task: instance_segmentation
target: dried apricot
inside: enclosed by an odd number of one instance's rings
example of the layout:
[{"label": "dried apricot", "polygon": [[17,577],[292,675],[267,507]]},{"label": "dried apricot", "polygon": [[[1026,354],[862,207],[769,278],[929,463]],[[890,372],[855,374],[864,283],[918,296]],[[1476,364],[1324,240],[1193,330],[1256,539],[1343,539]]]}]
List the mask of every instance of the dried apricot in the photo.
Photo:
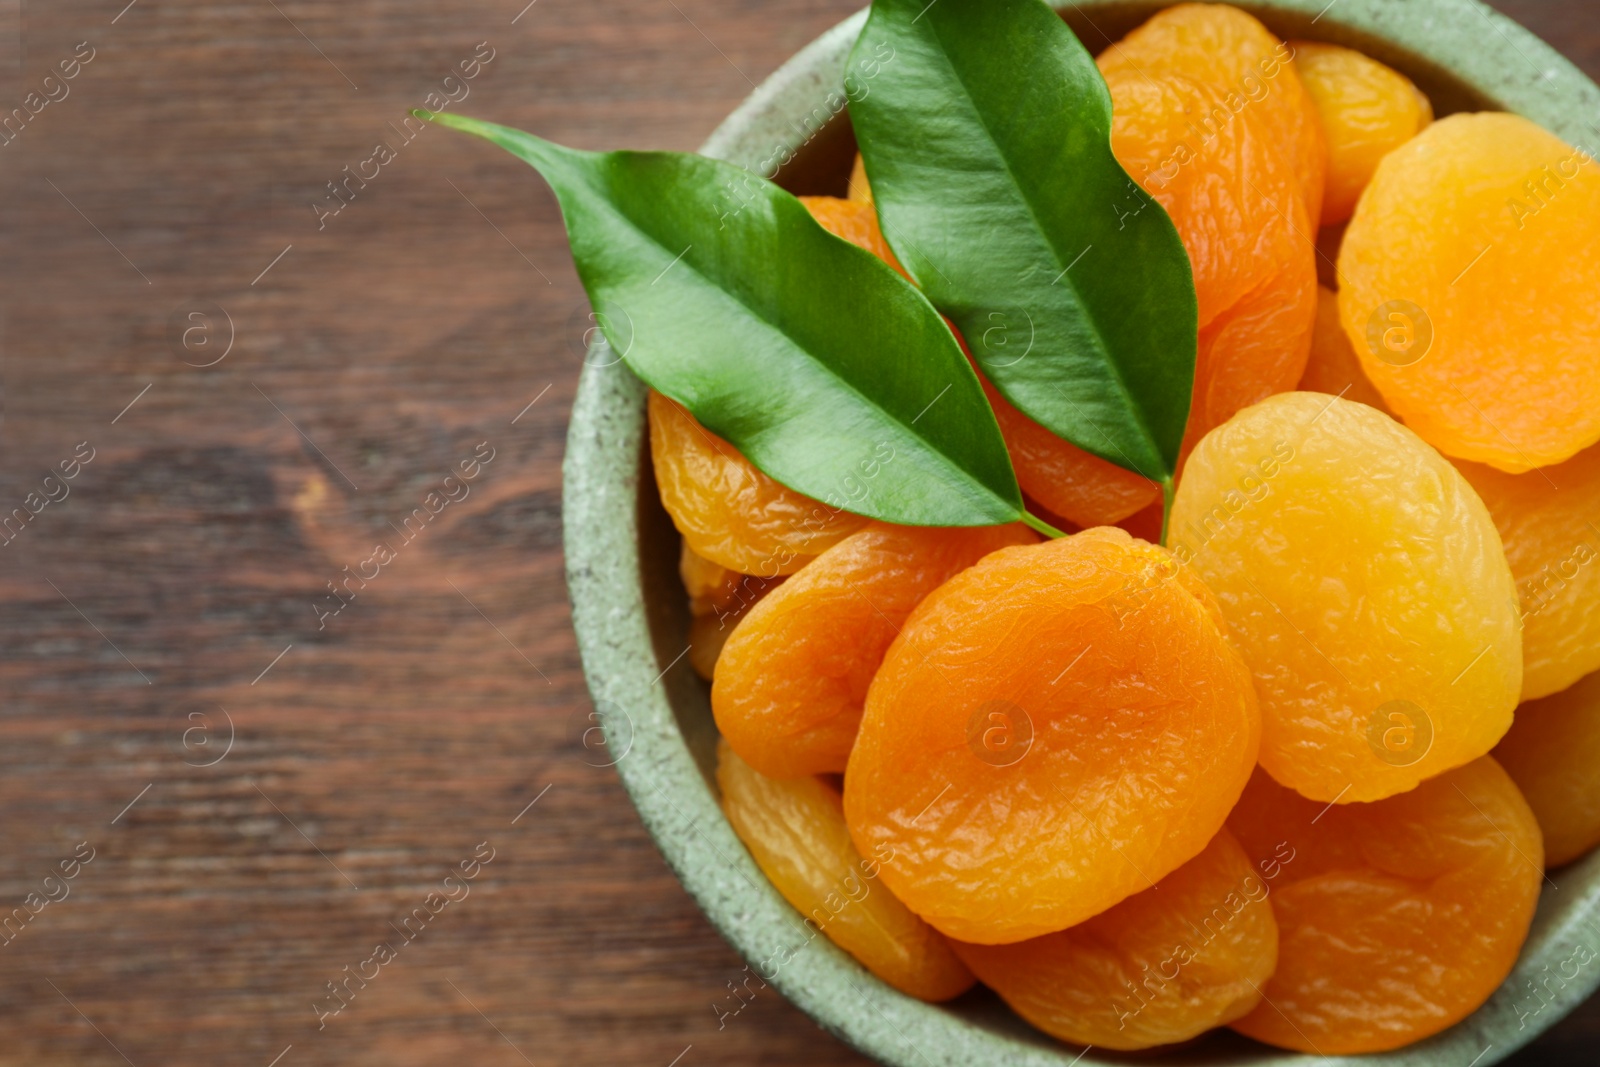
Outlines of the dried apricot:
[{"label": "dried apricot", "polygon": [[1524,664],[1522,699],[1529,700],[1557,692],[1600,668],[1600,613],[1593,610],[1600,593],[1600,446],[1596,445],[1555,466],[1513,475],[1479,464],[1460,462],[1456,466],[1480,496],[1497,525],[1520,597]]},{"label": "dried apricot", "polygon": [[1362,369],[1340,321],[1336,293],[1319,286],[1317,311],[1309,359],[1299,385],[1299,390],[1334,395],[1353,402],[1362,403],[1388,413],[1387,406]]},{"label": "dried apricot", "polygon": [[1070,929],[1010,945],[987,946],[951,943],[958,956],[1024,1018],[1046,1032],[1068,1041],[1115,1050],[1134,1050],[1183,1041],[1247,1015],[1260,1001],[1260,990],[1276,968],[1279,932],[1268,900],[1269,886],[1225,828],[1194,858],[1161,879],[1159,883]]},{"label": "dried apricot", "polygon": [[1443,1030],[1471,1013],[1491,995],[1511,970],[1527,934],[1539,894],[1543,856],[1540,829],[1514,782],[1492,758],[1485,757],[1426,781],[1410,792],[1376,802],[1328,806],[1304,799],[1258,772],[1227,824],[1249,856],[1278,871],[1270,898],[1279,928],[1278,968],[1263,990],[1263,1003],[1232,1027],[1272,1045],[1325,1056],[1390,1050]]},{"label": "dried apricot", "polygon": [[1284,269],[1225,311],[1200,331],[1193,404],[1185,441],[1189,450],[1204,434],[1239,411],[1274,394],[1294,389],[1309,359],[1316,313],[1317,272],[1308,247],[1291,257]]},{"label": "dried apricot", "polygon": [[814,923],[821,932],[883,981],[906,994],[931,1002],[951,999],[972,986],[975,980],[941,935],[894,898],[877,875],[896,859],[890,850],[878,850],[865,860],[850,842],[838,792],[814,776],[785,781],[768,778],[746,765],[725,742],[719,744],[717,777],[724,813],[764,874],[785,899]]},{"label": "dried apricot", "polygon": [[688,546],[700,556],[740,573],[769,577],[793,573],[818,554],[867,523],[864,517],[834,509],[785,487],[759,471],[725,441],[702,428],[682,406],[653,390],[648,401],[651,448],[654,470],[663,505]]},{"label": "dried apricot", "polygon": [[1554,868],[1578,858],[1600,843],[1600,673],[1596,673],[1553,695],[1521,704],[1512,728],[1492,754],[1516,782],[1536,816],[1542,830],[1547,865]]},{"label": "dried apricot", "polygon": [[873,197],[869,182],[864,169],[864,161],[862,155],[858,152],[854,158],[847,190],[847,199],[853,201],[870,205],[874,203]]},{"label": "dried apricot", "polygon": [[992,385],[979,369],[980,379],[1008,448],[1020,487],[1027,495],[1052,514],[1082,528],[1116,523],[1161,498],[1159,485],[1138,474],[1108,462],[1065,441],[1015,408]]},{"label": "dried apricot", "polygon": [[845,778],[845,809],[853,840],[866,855],[887,846],[897,855],[881,876],[898,897],[942,933],[977,944],[1009,943],[1068,928],[1144,889],[1200,853],[1221,825],[1254,765],[1260,725],[1248,669],[1224,636],[1224,624],[1207,589],[1165,551],[1112,528],[1099,528],[1042,544],[1002,549],[951,579],[921,601],[888,651],[872,684]]},{"label": "dried apricot", "polygon": [[1293,41],[1294,67],[1317,109],[1327,146],[1327,175],[1320,225],[1330,226],[1347,220],[1381,159],[1430,124],[1434,116],[1430,101],[1410,80],[1393,69],[1355,50],[1319,42]]},{"label": "dried apricot", "polygon": [[1148,77],[1120,66],[1106,72],[1114,109],[1112,148],[1119,161],[1170,214],[1191,259],[1198,301],[1200,336],[1193,404],[1188,429],[1190,442],[1231,416],[1238,407],[1295,387],[1304,368],[1315,314],[1315,252],[1307,235],[1311,229],[1295,175],[1258,110],[1229,111],[1223,92],[1176,74]]},{"label": "dried apricot", "polygon": [[688,593],[691,616],[688,659],[695,672],[709,681],[713,676],[715,664],[728,637],[737,623],[755,602],[783,579],[758,577],[735,572],[696,554],[685,541],[680,556],[679,574]]},{"label": "dried apricot", "polygon": [[[1319,219],[1328,157],[1317,108],[1295,68],[1292,48],[1269,32],[1257,19],[1238,8],[1222,4],[1184,3],[1165,9],[1101,54],[1097,61],[1108,79],[1155,78],[1176,73],[1217,90],[1226,115],[1254,114],[1268,132],[1269,143],[1289,160],[1308,220]],[[1204,121],[1211,121],[1214,112],[1207,108]]]},{"label": "dried apricot", "polygon": [[1371,407],[1320,394],[1297,392],[1271,397],[1206,436],[1190,456],[1173,508],[1169,535],[1173,552],[1213,589],[1237,646],[1254,673],[1262,713],[1261,763],[1279,782],[1321,802],[1374,800],[1410,789],[1424,779],[1487,754],[1509,726],[1521,687],[1522,662],[1514,584],[1493,521],[1477,495],[1451,464],[1404,427]]},{"label": "dried apricot", "polygon": [[1339,258],[1341,319],[1366,372],[1394,412],[1422,438],[1446,454],[1514,473],[1563,461],[1600,439],[1600,303],[1592,298],[1600,283],[1600,167],[1586,154],[1517,115],[1456,114],[1436,122],[1382,160],[1347,229]]},{"label": "dried apricot", "polygon": [[914,607],[933,589],[996,549],[1038,541],[1036,536],[1021,525],[961,528],[909,527],[874,522],[828,549],[747,614],[723,649],[712,693],[712,706],[719,730],[741,757],[763,774],[784,777],[844,771],[855,739],[869,685],[885,653]]}]

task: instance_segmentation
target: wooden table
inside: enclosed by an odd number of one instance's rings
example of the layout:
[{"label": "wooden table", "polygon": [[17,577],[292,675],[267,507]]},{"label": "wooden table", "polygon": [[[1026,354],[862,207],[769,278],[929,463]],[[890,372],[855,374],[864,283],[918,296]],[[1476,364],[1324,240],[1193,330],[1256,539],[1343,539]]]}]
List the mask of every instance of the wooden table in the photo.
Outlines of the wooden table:
[{"label": "wooden table", "polygon": [[[767,73],[859,0],[760,5],[724,0],[503,0],[473,3],[143,0],[0,1],[0,62],[8,109],[36,90],[59,94],[0,150],[5,187],[3,514],[37,493],[60,496],[0,546],[0,906],[51,899],[29,922],[0,934],[0,1065],[314,1065],[863,1063],[768,990],[720,1027],[713,1006],[742,968],[659,859],[614,777],[582,745],[589,707],[569,626],[560,552],[559,467],[585,309],[552,198],[531,173],[493,149],[434,129],[406,140],[395,128],[435,90],[470,94],[462,106],[574,145],[690,149]],[[1600,74],[1600,13],[1589,0],[1501,5]],[[1600,1034],[1600,1008],[1590,1008],[1518,1062],[1578,1063]],[[73,55],[90,58],[64,86],[42,78]],[[376,543],[400,546],[373,577]],[[395,149],[387,163],[367,164],[380,140]],[[476,478],[445,482],[477,454]],[[399,945],[391,960],[372,960],[379,941]],[[427,511],[431,491],[461,497]],[[444,83],[463,60],[475,77]],[[64,460],[77,477],[46,482]]]}]

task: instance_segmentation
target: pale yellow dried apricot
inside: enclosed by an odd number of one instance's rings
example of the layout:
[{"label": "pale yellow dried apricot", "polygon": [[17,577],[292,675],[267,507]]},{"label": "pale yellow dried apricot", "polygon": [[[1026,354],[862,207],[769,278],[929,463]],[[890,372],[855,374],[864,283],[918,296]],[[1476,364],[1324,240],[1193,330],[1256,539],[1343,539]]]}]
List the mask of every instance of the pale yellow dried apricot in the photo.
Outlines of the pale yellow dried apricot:
[{"label": "pale yellow dried apricot", "polygon": [[1336,225],[1348,219],[1382,157],[1417,134],[1434,119],[1430,101],[1406,76],[1354,49],[1319,42],[1293,41],[1294,66],[1319,115],[1328,150],[1327,178],[1321,216],[1321,226]]},{"label": "pale yellow dried apricot", "polygon": [[1522,612],[1524,669],[1522,699],[1529,700],[1555,693],[1600,667],[1600,543],[1600,446],[1593,446],[1559,465],[1513,475],[1479,464],[1458,461],[1457,467],[1483,500],[1498,528],[1519,593]]},{"label": "pale yellow dried apricot", "polygon": [[837,791],[814,776],[782,781],[765,777],[746,765],[725,742],[719,744],[717,777],[724,813],[764,874],[783,897],[835,943],[886,983],[909,995],[933,1002],[953,998],[972,986],[975,980],[941,935],[907,909],[885,886],[879,874],[897,859],[891,850],[876,850],[866,859],[851,844]]},{"label": "pale yellow dried apricot", "polygon": [[696,673],[708,680],[713,678],[715,665],[726,640],[745,613],[772,588],[781,582],[782,578],[762,578],[733,571],[696,554],[685,541],[681,549],[679,573],[690,599],[691,618],[687,659]]},{"label": "pale yellow dried apricot", "polygon": [[1548,866],[1555,867],[1575,860],[1600,843],[1600,673],[1592,674],[1556,694],[1521,704],[1511,729],[1493,754],[1520,787],[1542,828]]},{"label": "pale yellow dried apricot", "polygon": [[1522,685],[1522,656],[1514,582],[1493,521],[1477,495],[1451,464],[1407,429],[1372,407],[1320,394],[1295,392],[1271,397],[1206,436],[1191,455],[1177,491],[1169,533],[1173,553],[1194,569],[1216,595],[1235,643],[1254,673],[1263,722],[1260,762],[1279,782],[1322,802],[1374,800],[1411,789],[1424,779],[1485,755],[1508,729]]}]

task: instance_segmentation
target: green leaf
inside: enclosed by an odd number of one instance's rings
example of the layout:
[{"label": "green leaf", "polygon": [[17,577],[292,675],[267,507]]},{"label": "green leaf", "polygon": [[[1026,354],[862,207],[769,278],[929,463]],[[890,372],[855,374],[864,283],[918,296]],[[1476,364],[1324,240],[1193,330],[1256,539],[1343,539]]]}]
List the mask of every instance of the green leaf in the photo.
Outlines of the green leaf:
[{"label": "green leaf", "polygon": [[1197,306],[1189,259],[1166,212],[1132,180],[1111,154],[1111,96],[1093,60],[1064,22],[1041,0],[876,0],[851,57],[854,63],[891,56],[869,94],[851,104],[851,116],[886,238],[933,303],[958,325],[987,376],[1018,409],[1078,447],[1170,487],[1191,401],[1197,340]]},{"label": "green leaf", "polygon": [[566,148],[516,130],[456,115],[423,116],[492,141],[533,166],[555,190],[566,223],[576,267],[611,347],[650,386],[680,402],[709,430],[727,440],[758,468],[790,488],[841,508],[893,523],[968,527],[1028,519],[1003,440],[975,375],[943,320],[923,295],[874,255],[826,232],[794,196],[736,166],[695,155],[655,152],[592,153]]}]

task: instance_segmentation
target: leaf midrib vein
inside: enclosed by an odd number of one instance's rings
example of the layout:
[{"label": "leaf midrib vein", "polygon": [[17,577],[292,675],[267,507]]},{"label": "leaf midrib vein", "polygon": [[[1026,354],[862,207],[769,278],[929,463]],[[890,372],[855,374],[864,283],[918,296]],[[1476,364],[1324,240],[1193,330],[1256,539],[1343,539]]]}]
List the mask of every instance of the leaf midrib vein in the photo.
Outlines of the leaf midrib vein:
[{"label": "leaf midrib vein", "polygon": [[[938,28],[938,18],[929,19],[931,33],[939,44],[939,55],[968,103],[971,112],[1000,160],[1006,176],[1037,230],[1043,238],[1056,265],[1062,266],[1064,258],[1049,229],[1044,226],[1039,213],[996,136],[957,65],[952,59]],[[1112,358],[1099,322],[1074,285],[1073,292],[1079,296],[1079,303],[1089,323],[1117,391],[1152,451],[1165,467],[1165,461],[1142,409],[1135,401],[1116,360]],[[1063,269],[1058,276],[1065,284],[1072,285]]]},{"label": "leaf midrib vein", "polygon": [[[998,501],[1009,509],[1020,512],[1020,508],[991,489],[909,424],[867,396],[851,382],[826,364],[790,333],[729,288],[719,283],[697,268],[690,257],[684,255],[678,264],[700,279],[704,285],[730,298],[764,326],[782,338],[796,351],[855,396],[867,407],[882,414],[887,420],[921,443],[926,450],[960,475],[964,482],[978,490],[981,495]],[[664,254],[671,254],[670,247],[606,197],[604,202],[637,233],[642,236]],[[880,263],[876,256],[832,234],[812,219],[813,224],[829,239],[842,242],[851,249]]]}]

